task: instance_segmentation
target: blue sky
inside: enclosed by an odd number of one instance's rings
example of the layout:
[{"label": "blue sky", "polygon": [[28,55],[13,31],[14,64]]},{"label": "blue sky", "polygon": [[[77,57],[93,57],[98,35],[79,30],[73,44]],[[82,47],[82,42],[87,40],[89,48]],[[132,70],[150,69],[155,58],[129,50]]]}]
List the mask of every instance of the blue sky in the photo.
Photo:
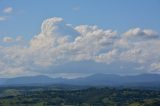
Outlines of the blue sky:
[{"label": "blue sky", "polygon": [[[159,58],[158,49],[155,47],[159,45],[160,19],[160,1],[158,0],[100,0],[102,1],[94,0],[86,0],[88,1],[80,0],[0,0],[0,47],[2,48],[0,51],[0,55],[4,57],[4,58],[0,60],[0,68],[6,70],[6,71],[0,73],[1,76],[7,75],[9,76],[24,75],[25,72],[29,74],[42,74],[59,73],[65,75],[69,73],[83,74],[98,73],[131,74],[143,73],[148,72],[154,72],[159,73],[160,67],[160,60],[156,59]],[[96,44],[90,44],[91,48],[96,46],[100,48],[98,49],[85,52],[82,48],[77,48],[77,50],[66,50],[64,55],[70,56],[74,58],[79,58],[77,54],[82,52],[83,58],[82,57],[78,60],[66,60],[66,56],[61,59],[57,58],[57,61],[65,61],[64,63],[62,62],[55,63],[52,59],[55,59],[55,55],[46,57],[42,55],[37,56],[38,59],[44,58],[43,62],[47,60],[44,59],[52,58],[51,59],[51,63],[47,61],[49,65],[42,68],[37,68],[39,67],[36,62],[41,60],[25,59],[22,55],[29,55],[29,57],[33,57],[28,53],[33,52],[39,54],[36,48],[40,48],[41,51],[45,51],[44,48],[35,46],[35,43],[41,45],[48,46],[50,45],[44,45],[42,41],[42,35],[50,38],[43,38],[48,42],[53,42],[45,39],[56,39],[56,43],[59,40],[65,42],[64,39],[71,40],[67,38],[68,36],[76,41],[69,42],[64,45],[71,45],[71,43],[75,43],[79,36],[83,35],[87,36],[88,41],[82,39],[82,43],[77,45],[88,44],[87,42],[93,41],[97,42]],[[46,35],[42,33],[41,24],[43,23],[47,25],[51,23],[54,24],[50,27],[58,27],[59,29],[46,32],[52,32],[51,35]],[[107,41],[103,41],[107,44],[108,41],[106,39],[113,40],[111,45],[105,45],[99,44],[98,46],[98,37],[104,34],[103,38]],[[16,56],[21,58],[23,64],[16,63],[15,61],[20,61],[19,58],[10,59],[6,58],[9,54],[10,58]],[[124,57],[124,55],[131,52],[132,56],[133,54],[138,55],[130,58]],[[97,38],[88,37],[94,30],[98,35],[92,35],[97,37]],[[13,54],[14,50],[13,45],[20,53],[18,54]],[[71,32],[67,32],[69,28],[69,31],[73,30],[80,35],[75,35]],[[50,48],[54,50],[58,48],[64,44],[59,44],[58,46]],[[151,57],[152,52],[148,51],[153,49],[153,54],[157,55],[157,57]],[[114,54],[121,56],[118,57],[106,57]],[[90,55],[95,54],[91,58],[87,58],[83,59],[86,56]],[[9,50],[7,48],[13,49],[10,55],[7,51]],[[15,67],[15,72],[7,71]],[[20,49],[28,47],[27,50],[22,51]],[[122,46],[118,47],[119,43],[123,43],[123,48]],[[82,28],[88,31],[89,32],[82,32]],[[50,23],[44,23],[47,18]],[[54,35],[59,35],[60,37],[53,38]],[[135,54],[139,51],[145,53],[139,54]],[[39,39],[40,40],[34,40],[35,36]],[[68,35],[64,35],[62,32],[68,33]],[[85,67],[84,63],[91,67]],[[78,71],[74,68],[74,66],[78,67]],[[53,17],[61,17],[59,18],[50,19]],[[151,62],[140,62],[143,61],[148,61],[151,60]],[[149,66],[151,67],[147,67],[147,72],[144,67]],[[95,69],[91,68],[92,66],[96,66]],[[107,36],[112,35],[112,39]],[[153,46],[149,47],[150,44],[153,44]],[[73,54],[77,56],[77,57],[73,57]],[[31,65],[31,69],[27,67]],[[97,25],[97,28],[92,27]],[[79,51],[71,54],[74,51]],[[12,64],[13,61],[17,64]],[[33,62],[33,65],[28,64]],[[90,70],[88,71],[81,71],[83,70]],[[68,24],[72,24],[69,27]],[[87,25],[85,26],[79,26],[81,25]],[[136,58],[142,58],[141,60]],[[136,36],[141,36],[141,38]],[[72,46],[77,46],[73,44]],[[146,49],[139,50],[143,48]],[[34,49],[32,51],[29,49]],[[48,50],[49,53],[52,52]],[[111,29],[111,32],[108,30]],[[101,48],[104,49],[99,50]],[[128,44],[127,46],[126,41]]]},{"label": "blue sky", "polygon": [[[0,6],[1,12],[5,7],[9,6],[13,7],[13,13],[9,15],[9,19],[5,22],[1,22],[0,26],[1,32],[5,33],[1,36],[5,35],[9,35],[14,36],[19,35],[23,35],[27,37],[32,36],[38,32],[39,32],[40,28],[39,27],[44,19],[51,17],[62,17],[66,20],[65,21],[74,25],[88,24],[91,25],[97,25],[103,28],[109,28],[114,29],[120,31],[124,31],[128,29],[133,27],[152,28],[158,30],[160,30],[159,26],[160,24],[160,20],[159,22],[160,16],[159,12],[160,10],[160,1],[158,0],[140,0],[142,1],[136,0],[133,1],[129,0],[124,0],[120,1],[114,0],[105,0],[97,1],[89,0],[85,1],[79,0],[70,0],[66,1],[62,0],[28,0],[12,0],[14,1],[8,0],[1,0],[0,2]],[[0,15],[3,15],[2,11]]]}]

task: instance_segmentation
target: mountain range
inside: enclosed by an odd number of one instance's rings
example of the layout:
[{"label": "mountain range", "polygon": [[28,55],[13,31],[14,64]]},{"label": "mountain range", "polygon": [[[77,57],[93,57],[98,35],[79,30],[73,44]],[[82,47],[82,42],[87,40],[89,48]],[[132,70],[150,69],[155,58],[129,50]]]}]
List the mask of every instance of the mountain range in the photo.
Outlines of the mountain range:
[{"label": "mountain range", "polygon": [[132,75],[124,76],[109,74],[95,74],[93,75],[81,78],[70,79],[62,78],[53,78],[46,76],[42,75],[36,76],[27,76],[23,77],[7,78],[0,78],[0,86],[33,86],[48,85],[61,84],[70,85],[87,86],[122,86],[139,87],[160,87],[160,74],[148,74]]}]

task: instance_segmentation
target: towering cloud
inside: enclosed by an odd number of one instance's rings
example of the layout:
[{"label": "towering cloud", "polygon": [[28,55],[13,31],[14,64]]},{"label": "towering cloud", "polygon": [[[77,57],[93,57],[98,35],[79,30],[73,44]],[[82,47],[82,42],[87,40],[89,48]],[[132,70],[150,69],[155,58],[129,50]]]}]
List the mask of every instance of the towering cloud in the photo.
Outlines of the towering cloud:
[{"label": "towering cloud", "polygon": [[[59,67],[63,64],[71,62],[76,62],[91,61],[99,64],[103,63],[111,66],[116,63],[120,65],[119,68],[123,63],[132,64],[139,64],[140,67],[146,67],[146,69],[142,68],[140,70],[160,72],[159,66],[160,52],[159,46],[160,44],[159,34],[151,29],[139,29],[141,28],[130,29],[124,33],[120,34],[120,35],[115,31],[109,29],[107,30],[101,29],[97,26],[81,25],[74,27],[65,23],[63,19],[58,17],[54,17],[43,21],[41,28],[41,32],[33,37],[26,45],[17,43],[13,45],[0,45],[0,69],[2,69],[0,72],[1,75],[15,75],[25,73],[43,73],[43,72],[47,73],[47,70],[52,71],[58,73],[59,70],[54,70],[54,67]],[[8,37],[3,38],[3,43],[12,41],[12,39]],[[138,67],[134,66],[130,67],[136,70]],[[91,69],[87,69],[91,74],[92,70]],[[80,71],[75,73],[81,73]],[[65,73],[64,71],[60,73]],[[76,67],[79,68],[84,68],[80,67]],[[125,65],[122,66],[125,67]]]}]

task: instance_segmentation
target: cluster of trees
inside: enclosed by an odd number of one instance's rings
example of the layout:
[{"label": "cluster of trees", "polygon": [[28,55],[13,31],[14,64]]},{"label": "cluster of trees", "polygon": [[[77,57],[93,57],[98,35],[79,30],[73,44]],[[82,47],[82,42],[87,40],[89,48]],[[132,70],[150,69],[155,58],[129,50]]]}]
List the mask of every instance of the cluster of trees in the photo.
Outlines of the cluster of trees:
[{"label": "cluster of trees", "polygon": [[12,95],[2,96],[0,98],[0,106],[160,106],[160,91],[156,90],[150,90],[132,89],[128,89],[108,88],[87,88],[89,89],[77,90],[59,90],[47,89],[37,90],[33,90],[27,91],[29,90],[24,90],[23,92],[19,93],[18,94],[16,90],[16,96],[15,94],[14,96],[12,91]]}]

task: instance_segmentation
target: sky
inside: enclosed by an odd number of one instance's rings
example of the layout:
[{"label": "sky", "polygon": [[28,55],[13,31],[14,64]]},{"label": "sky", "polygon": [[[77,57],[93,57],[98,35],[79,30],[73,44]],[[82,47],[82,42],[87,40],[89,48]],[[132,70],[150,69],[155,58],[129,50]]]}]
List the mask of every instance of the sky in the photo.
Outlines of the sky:
[{"label": "sky", "polygon": [[125,75],[147,73],[160,73],[160,13],[159,15],[160,7],[160,0],[100,0],[102,1],[94,0],[86,0],[88,1],[80,0],[0,0],[0,77],[10,77],[32,75],[48,75],[54,77],[58,77],[73,78],[85,76],[97,73],[116,74]]}]

